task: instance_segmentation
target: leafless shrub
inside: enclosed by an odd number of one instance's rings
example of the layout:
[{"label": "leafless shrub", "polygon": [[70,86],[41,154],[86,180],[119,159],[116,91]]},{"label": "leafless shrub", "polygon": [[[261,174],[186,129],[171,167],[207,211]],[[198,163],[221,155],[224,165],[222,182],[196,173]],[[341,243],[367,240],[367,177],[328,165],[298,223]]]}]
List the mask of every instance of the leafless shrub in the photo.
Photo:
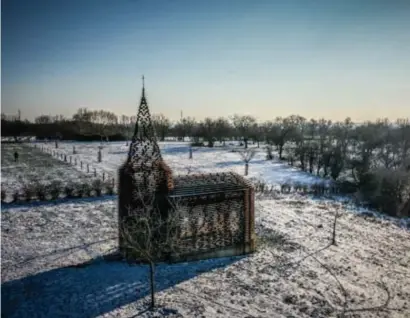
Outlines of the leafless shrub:
[{"label": "leafless shrub", "polygon": [[56,180],[52,182],[51,183],[48,187],[48,192],[53,200],[54,200],[58,199],[60,195],[63,191],[62,184],[60,181]]},{"label": "leafless shrub", "polygon": [[113,182],[111,181],[107,181],[105,182],[104,182],[107,196],[108,195],[114,195],[115,193],[115,186]]},{"label": "leafless shrub", "polygon": [[20,194],[18,190],[15,190],[12,195],[12,201],[14,202],[18,202],[20,198]]},{"label": "leafless shrub", "polygon": [[245,176],[247,176],[248,175],[249,163],[254,157],[256,155],[256,151],[254,149],[250,149],[248,148],[244,150],[239,152],[240,155],[245,164]]},{"label": "leafless shrub", "polygon": [[311,190],[313,194],[317,196],[324,195],[325,191],[325,185],[323,183],[319,182],[318,182],[311,185]]},{"label": "leafless shrub", "polygon": [[70,183],[68,184],[64,187],[64,192],[67,198],[71,198],[74,197],[75,191],[75,185],[74,185]]},{"label": "leafless shrub", "polygon": [[265,192],[265,189],[267,189],[267,185],[263,182],[260,181],[256,182],[254,186],[255,186],[255,192],[261,192],[261,193]]},{"label": "leafless shrub", "polygon": [[[178,252],[181,245],[179,229],[182,208],[178,204],[169,202],[174,206],[173,213],[164,217],[159,208],[154,206],[154,199],[152,195],[151,199],[144,198],[141,202],[147,210],[152,211],[147,215],[136,214],[129,208],[128,217],[120,223],[120,234],[123,241],[123,245],[126,250],[127,257],[132,257],[149,265],[150,269],[151,306],[152,310],[155,306],[155,269],[156,263],[166,257],[178,256]],[[136,195],[142,195],[137,193]]]},{"label": "leafless shrub", "polygon": [[302,183],[298,182],[297,182],[293,184],[293,188],[295,192],[301,192],[303,188],[303,187]]},{"label": "leafless shrub", "polygon": [[33,199],[36,193],[35,188],[35,186],[31,183],[30,183],[23,185],[22,191],[23,193],[23,195],[26,201],[29,201]]},{"label": "leafless shrub", "polygon": [[75,195],[80,198],[81,197],[87,197],[91,196],[91,193],[92,189],[90,185],[86,182],[82,183],[78,183],[75,187],[76,189],[76,193]]},{"label": "leafless shrub", "polygon": [[92,187],[93,191],[95,191],[96,196],[101,196],[104,187],[104,183],[99,179],[95,179],[92,183]]},{"label": "leafless shrub", "polygon": [[38,182],[36,184],[35,182],[35,187],[37,198],[42,201],[46,200],[47,199],[47,195],[49,194],[47,186],[44,183]]},{"label": "leafless shrub", "polygon": [[290,193],[292,188],[292,187],[291,183],[287,182],[283,183],[281,185],[281,193]]}]

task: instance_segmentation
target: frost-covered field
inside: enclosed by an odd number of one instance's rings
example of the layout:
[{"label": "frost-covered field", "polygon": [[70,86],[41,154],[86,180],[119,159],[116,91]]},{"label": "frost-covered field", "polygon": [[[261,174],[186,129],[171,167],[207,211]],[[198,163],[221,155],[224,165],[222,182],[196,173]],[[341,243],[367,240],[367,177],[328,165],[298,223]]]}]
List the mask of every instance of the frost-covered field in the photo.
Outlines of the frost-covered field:
[{"label": "frost-covered field", "polygon": [[[189,159],[189,143],[185,142],[159,142],[164,160],[166,161],[173,170],[174,174],[199,173],[230,171],[234,171],[243,175],[244,173],[244,164],[239,154],[232,150],[238,150],[238,147],[232,146],[209,148],[195,148],[193,154],[193,159]],[[89,163],[99,174],[104,171],[116,177],[119,166],[124,162],[127,157],[129,147],[123,142],[116,142],[104,143],[104,147],[102,150],[102,162],[98,164],[98,148],[101,143],[97,142],[91,143],[69,142],[59,143],[59,149],[54,149],[60,152],[71,155],[79,160]],[[292,182],[311,183],[321,180],[312,175],[305,173],[276,160],[270,161],[265,160],[266,152],[263,147],[257,149],[255,145],[250,145],[258,152],[250,163],[249,172],[249,178],[255,178],[270,184],[281,184],[285,182],[294,183]],[[39,145],[53,149],[53,143],[39,143]],[[75,147],[77,154],[72,155],[73,146]]]},{"label": "frost-covered field", "polygon": [[[148,272],[146,266],[131,266],[124,262],[104,260],[100,257],[116,249],[116,201],[62,204],[57,206],[12,209],[2,212],[2,314],[7,317],[44,317],[132,317],[141,312],[141,317],[169,315],[176,317],[336,317],[344,312],[346,317],[410,317],[410,233],[389,222],[374,218],[367,219],[349,211],[350,207],[340,207],[333,201],[311,200],[295,195],[282,195],[275,198],[258,198],[256,206],[256,229],[260,239],[258,251],[252,256],[220,259],[172,265],[159,265],[156,276],[159,308],[155,313],[145,312],[149,288],[147,284]],[[329,246],[334,210],[341,208],[341,215],[338,225],[337,246]]]},{"label": "frost-covered field", "polygon": [[[275,197],[259,196],[256,201],[256,229],[258,236],[258,252],[246,257],[226,258],[171,265],[159,265],[156,275],[159,309],[153,313],[146,311],[149,291],[147,268],[102,258],[117,249],[117,204],[115,200],[93,198],[86,202],[76,201],[45,206],[10,208],[1,212],[2,244],[2,315],[9,317],[158,317],[166,315],[175,317],[410,317],[410,232],[398,226],[399,222],[372,217],[361,216],[353,206],[336,201],[312,199],[306,196],[275,194]],[[244,166],[239,155],[228,148],[200,149],[194,152],[194,158],[189,160],[188,143],[161,143],[163,156],[176,174],[232,170],[243,174]],[[124,143],[109,143],[104,146],[102,163],[97,162],[98,143],[61,143],[58,150],[70,154],[75,144],[78,159],[91,164],[102,171],[115,173],[126,157],[128,148]],[[273,184],[288,182],[312,183],[320,180],[277,161],[265,161],[265,152],[261,150],[250,164],[249,176]],[[340,211],[337,227],[337,246],[329,246],[335,211]],[[52,149],[53,144],[43,144]]]},{"label": "frost-covered field", "polygon": [[[38,182],[48,184],[54,181],[59,181],[63,183],[88,180],[89,176],[69,164],[54,158],[50,155],[25,144],[1,144],[1,182],[2,186],[9,196],[15,191],[30,183]],[[14,161],[14,153],[16,150],[19,155],[18,163]]]}]

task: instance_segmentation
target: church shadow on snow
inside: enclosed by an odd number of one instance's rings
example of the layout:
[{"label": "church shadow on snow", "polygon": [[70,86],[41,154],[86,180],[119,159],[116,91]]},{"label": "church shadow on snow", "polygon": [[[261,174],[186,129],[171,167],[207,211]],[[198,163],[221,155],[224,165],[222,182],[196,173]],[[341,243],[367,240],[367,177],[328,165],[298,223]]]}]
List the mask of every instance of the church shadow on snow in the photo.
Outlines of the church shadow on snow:
[{"label": "church shadow on snow", "polygon": [[[144,265],[131,265],[125,262],[115,261],[110,262],[101,260],[88,264],[59,268],[39,273],[19,279],[2,283],[1,290],[2,317],[28,317],[33,313],[38,317],[59,317],[63,316],[78,317],[96,317],[112,311],[118,308],[142,299],[150,294],[149,283],[149,267]],[[228,266],[242,259],[244,256],[213,259],[186,263],[172,264],[159,264],[156,269],[156,292],[168,289],[179,283],[193,278],[201,273]]]}]

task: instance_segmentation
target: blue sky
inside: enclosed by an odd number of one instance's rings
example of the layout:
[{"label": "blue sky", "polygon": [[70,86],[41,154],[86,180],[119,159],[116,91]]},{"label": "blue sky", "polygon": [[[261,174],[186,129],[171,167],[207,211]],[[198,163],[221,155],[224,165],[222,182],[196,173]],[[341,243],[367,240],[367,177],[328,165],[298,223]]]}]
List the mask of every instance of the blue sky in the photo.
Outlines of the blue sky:
[{"label": "blue sky", "polygon": [[262,121],[292,114],[299,114],[309,118],[325,117],[336,120],[349,116],[358,121],[380,117],[410,117],[410,1],[350,0],[339,1],[211,0],[204,1],[108,0],[3,0],[1,22],[2,46],[2,111],[9,115],[21,109],[23,117],[31,119],[41,114],[62,114],[70,117],[79,107],[111,110],[118,114],[135,115],[141,91],[141,75],[145,74],[148,99],[152,113],[161,113],[178,120],[182,109],[185,116],[192,116],[198,119],[238,114],[252,114]]}]

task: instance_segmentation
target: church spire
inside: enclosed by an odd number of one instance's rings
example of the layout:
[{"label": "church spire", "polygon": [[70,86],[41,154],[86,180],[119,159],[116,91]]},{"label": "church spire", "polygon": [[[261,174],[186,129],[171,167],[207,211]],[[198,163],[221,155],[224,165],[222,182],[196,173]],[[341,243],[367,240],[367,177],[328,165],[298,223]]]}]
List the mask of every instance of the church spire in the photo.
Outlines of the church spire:
[{"label": "church spire", "polygon": [[153,159],[161,159],[161,155],[159,147],[157,143],[155,131],[152,121],[147,101],[145,95],[145,79],[143,75],[142,80],[143,78],[142,94],[139,106],[135,125],[134,134],[130,147],[129,159],[135,162],[139,161],[135,158],[142,158],[147,155]]},{"label": "church spire", "polygon": [[145,79],[143,74],[142,77],[142,97],[145,98]]}]

